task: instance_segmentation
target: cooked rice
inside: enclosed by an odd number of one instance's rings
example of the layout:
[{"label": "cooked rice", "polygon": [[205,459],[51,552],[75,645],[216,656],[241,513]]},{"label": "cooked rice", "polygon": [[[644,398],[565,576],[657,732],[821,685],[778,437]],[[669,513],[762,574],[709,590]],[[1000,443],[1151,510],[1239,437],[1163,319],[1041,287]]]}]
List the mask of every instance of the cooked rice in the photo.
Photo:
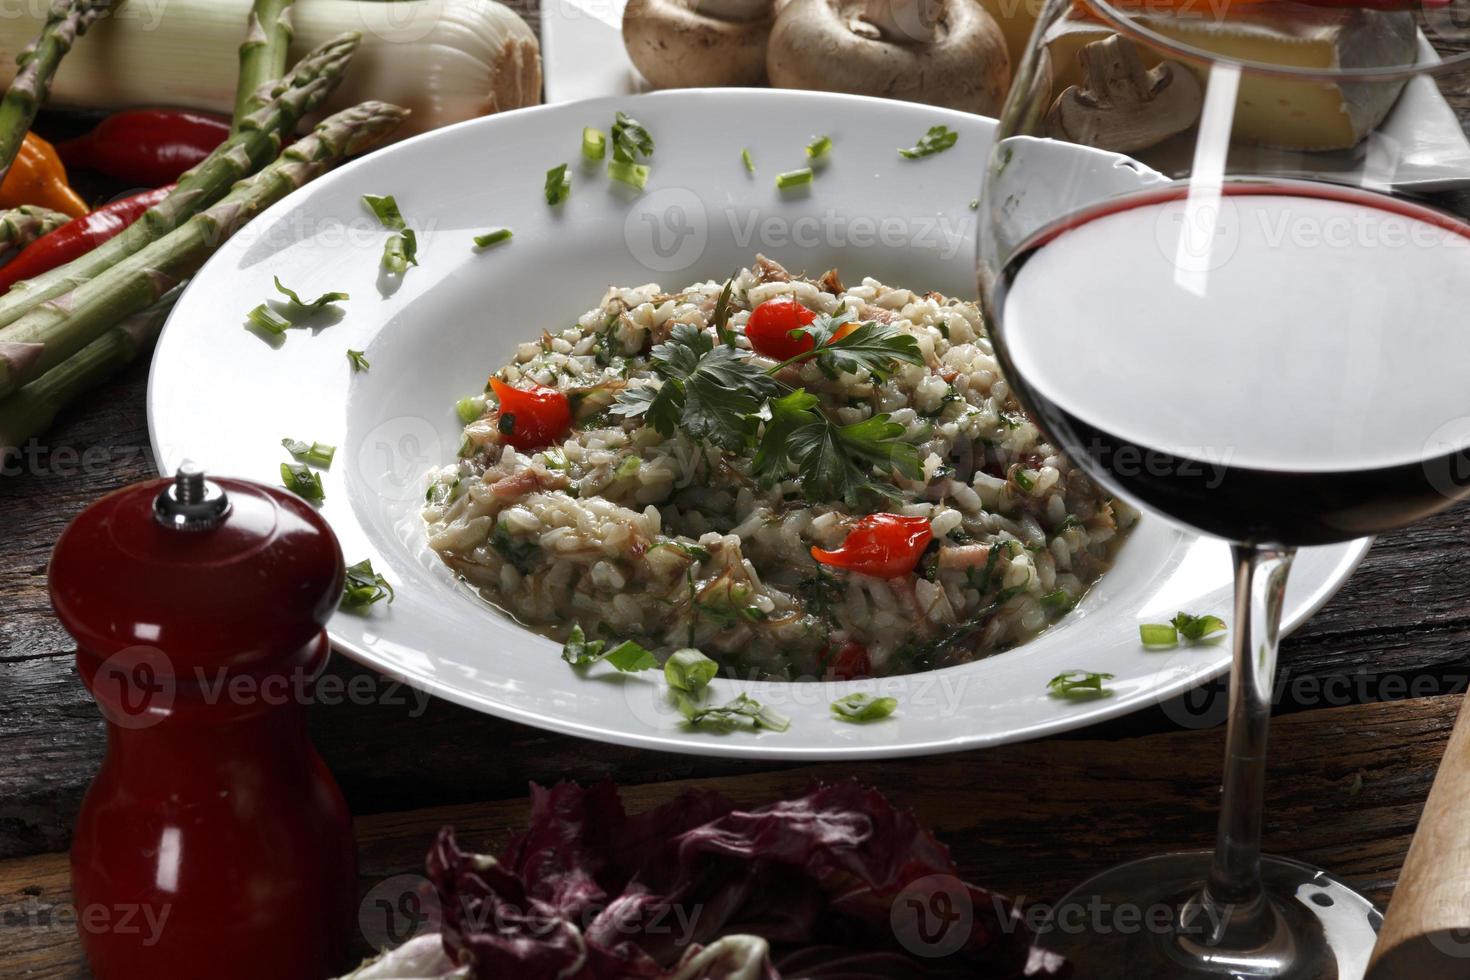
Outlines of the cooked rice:
[{"label": "cooked rice", "polygon": [[[662,658],[680,647],[696,646],[738,676],[793,678],[823,676],[835,652],[853,641],[866,647],[873,674],[895,674],[972,660],[1028,640],[1066,612],[1104,568],[1133,512],[1107,496],[1042,438],[1008,390],[975,304],[887,286],[871,279],[845,289],[834,273],[809,281],[761,257],[735,278],[732,328],[745,352],[744,325],[754,305],[786,294],[820,314],[851,308],[860,319],[886,321],[916,337],[925,365],[902,365],[882,384],[863,372],[828,378],[813,361],[788,369],[787,380],[819,396],[828,415],[844,425],[886,411],[920,450],[924,480],[890,476],[903,500],[876,508],[930,519],[935,541],[913,574],[887,580],[818,565],[809,549],[838,547],[858,516],[840,502],[804,500],[795,475],[765,491],[751,475],[751,458],[693,442],[681,431],[667,440],[641,419],[609,416],[605,409],[629,380],[657,380],[647,353],[680,322],[707,328],[724,283],[703,281],[671,295],[655,284],[613,288],[572,326],[519,345],[513,362],[495,372],[510,385],[532,382],[580,394],[577,424],[562,445],[527,454],[502,443],[492,399],[484,416],[465,427],[462,459],[435,472],[424,511],[430,544],[455,571],[518,621],[563,641],[574,623],[588,635],[637,640]],[[775,363],[751,352],[762,367]]]}]

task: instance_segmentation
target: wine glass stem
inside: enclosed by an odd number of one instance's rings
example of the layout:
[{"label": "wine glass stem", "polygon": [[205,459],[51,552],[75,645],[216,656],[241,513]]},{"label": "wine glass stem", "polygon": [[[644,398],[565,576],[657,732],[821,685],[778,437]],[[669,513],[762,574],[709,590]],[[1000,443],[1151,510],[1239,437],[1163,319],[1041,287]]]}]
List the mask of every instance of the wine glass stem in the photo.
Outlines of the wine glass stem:
[{"label": "wine glass stem", "polygon": [[1287,577],[1295,549],[1241,544],[1232,548],[1236,567],[1232,665],[1226,753],[1217,841],[1210,874],[1202,897],[1204,903],[1227,914],[1214,918],[1224,932],[1252,930],[1266,914],[1261,882],[1260,849],[1266,754],[1281,613]]}]

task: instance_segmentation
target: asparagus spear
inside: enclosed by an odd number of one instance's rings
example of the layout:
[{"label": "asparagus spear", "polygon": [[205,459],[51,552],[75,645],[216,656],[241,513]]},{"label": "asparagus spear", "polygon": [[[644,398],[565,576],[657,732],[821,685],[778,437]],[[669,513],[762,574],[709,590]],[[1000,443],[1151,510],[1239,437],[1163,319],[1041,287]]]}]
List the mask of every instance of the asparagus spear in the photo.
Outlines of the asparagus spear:
[{"label": "asparagus spear", "polygon": [[373,144],[407,116],[407,110],[385,103],[369,101],[329,117],[259,173],[240,184],[225,197],[164,236],[57,299],[45,303],[0,331],[0,398],[7,397],[23,385],[47,373],[99,337],[120,320],[156,302],[162,294],[193,273],[228,238],[255,215],[340,160]]},{"label": "asparagus spear", "polygon": [[42,207],[31,205],[22,206],[0,213],[0,249],[14,248],[20,249],[72,219],[68,215]]},{"label": "asparagus spear", "polygon": [[21,448],[27,440],[48,428],[61,410],[78,396],[102,383],[149,348],[156,339],[180,290],[176,290],[151,308],[128,317],[53,370],[20,389],[11,397],[0,402],[0,458],[9,450]]},{"label": "asparagus spear", "polygon": [[19,56],[17,73],[0,103],[0,183],[4,180],[39,109],[48,96],[50,82],[62,58],[93,23],[115,5],[116,0],[53,0],[48,16],[37,38]]},{"label": "asparagus spear", "polygon": [[[273,158],[280,148],[283,133],[289,134],[303,115],[317,107],[335,89],[361,37],[349,32],[329,41],[304,57],[271,91],[271,101],[243,119],[240,132],[225,141],[203,161],[180,178],[174,191],[118,235],[77,259],[35,277],[15,284],[0,300],[0,325],[10,324],[28,312],[95,277],[123,259],[180,226],[188,218],[218,200],[234,184]],[[4,327],[0,326],[0,361],[6,357]]]},{"label": "asparagus spear", "polygon": [[240,131],[243,120],[267,102],[270,97],[270,86],[284,73],[289,45],[294,35],[290,12],[293,0],[255,0],[249,19],[246,39],[239,48],[239,71],[232,129],[232,134]]}]

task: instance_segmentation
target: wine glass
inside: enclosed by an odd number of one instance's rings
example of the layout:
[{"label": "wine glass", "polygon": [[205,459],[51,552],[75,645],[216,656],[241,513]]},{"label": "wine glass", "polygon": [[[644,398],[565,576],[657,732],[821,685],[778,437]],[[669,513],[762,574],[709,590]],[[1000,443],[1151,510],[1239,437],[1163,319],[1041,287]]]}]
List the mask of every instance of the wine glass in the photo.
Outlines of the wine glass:
[{"label": "wine glass", "polygon": [[1227,748],[1216,846],[1212,852],[1168,854],[1114,867],[1079,886],[1056,906],[1042,944],[1064,954],[1085,978],[1361,977],[1382,918],[1371,902],[1326,872],[1295,860],[1260,855],[1265,750],[1284,588],[1295,547],[1347,540],[1399,527],[1451,505],[1470,491],[1470,391],[1463,379],[1470,356],[1470,230],[1445,193],[1470,178],[1470,147],[1445,99],[1467,94],[1462,0],[1381,0],[1393,10],[1215,0],[1047,0],[1019,64],[998,125],[981,201],[978,263],[980,291],[1002,368],[1040,427],[1109,490],[1182,524],[1232,541],[1236,590]]}]

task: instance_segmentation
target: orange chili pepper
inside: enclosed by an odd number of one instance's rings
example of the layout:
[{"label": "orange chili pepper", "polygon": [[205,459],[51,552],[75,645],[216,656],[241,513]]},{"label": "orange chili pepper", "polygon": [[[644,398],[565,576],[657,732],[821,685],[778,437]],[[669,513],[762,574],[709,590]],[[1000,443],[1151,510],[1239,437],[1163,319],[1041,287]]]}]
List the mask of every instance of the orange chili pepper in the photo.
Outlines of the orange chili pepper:
[{"label": "orange chili pepper", "polygon": [[49,208],[74,217],[86,215],[89,210],[84,200],[69,187],[64,164],[51,144],[32,133],[27,133],[14,162],[0,185],[0,209],[8,209],[25,205],[35,205]]}]

